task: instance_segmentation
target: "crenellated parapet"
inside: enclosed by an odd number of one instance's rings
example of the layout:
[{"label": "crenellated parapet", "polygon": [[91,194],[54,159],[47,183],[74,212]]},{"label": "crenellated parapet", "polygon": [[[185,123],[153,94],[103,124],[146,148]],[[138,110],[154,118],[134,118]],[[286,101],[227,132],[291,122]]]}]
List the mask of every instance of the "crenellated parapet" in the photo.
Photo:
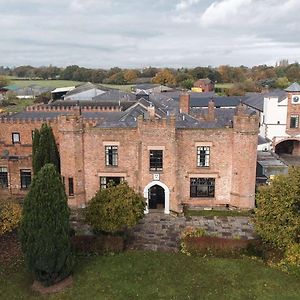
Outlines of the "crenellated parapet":
[{"label": "crenellated parapet", "polygon": [[122,107],[117,104],[116,105],[102,106],[76,106],[72,105],[68,106],[58,106],[44,105],[40,105],[28,106],[25,111],[29,111],[31,112],[35,111],[40,112],[75,112],[79,110],[83,112],[112,112],[121,111]]},{"label": "crenellated parapet", "polygon": [[40,126],[41,123],[46,123],[50,124],[57,123],[57,119],[55,118],[48,118],[50,117],[44,118],[16,118],[2,117],[4,118],[0,118],[0,123],[11,124],[24,124],[24,125],[28,124],[33,125]]},{"label": "crenellated parapet", "polygon": [[233,118],[233,128],[235,132],[246,133],[254,134],[258,134],[259,128],[259,118],[258,114],[249,115],[246,111],[246,107],[240,104],[237,107],[235,116]]},{"label": "crenellated parapet", "polygon": [[175,115],[171,115],[170,117],[166,118],[144,118],[143,116],[139,116],[137,119],[137,126],[139,130],[148,129],[146,130],[158,128],[175,129],[176,119]]}]

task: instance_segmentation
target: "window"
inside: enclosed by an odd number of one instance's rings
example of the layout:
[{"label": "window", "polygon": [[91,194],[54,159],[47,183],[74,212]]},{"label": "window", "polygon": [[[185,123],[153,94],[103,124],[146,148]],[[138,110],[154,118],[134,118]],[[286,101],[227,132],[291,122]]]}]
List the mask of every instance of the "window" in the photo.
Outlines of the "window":
[{"label": "window", "polygon": [[31,183],[31,170],[23,169],[24,170],[20,170],[21,189],[28,189]]},{"label": "window", "polygon": [[209,146],[208,146],[198,146],[197,149],[197,166],[200,167],[209,167],[210,148]]},{"label": "window", "polygon": [[7,188],[8,186],[8,175],[7,168],[5,167],[0,167],[0,188]]},{"label": "window", "polygon": [[118,164],[118,146],[105,146],[105,152],[106,166],[117,166]]},{"label": "window", "polygon": [[69,191],[68,189],[69,193],[68,193],[69,195],[70,196],[74,196],[74,183],[73,178],[69,177],[71,178],[68,178],[68,183]]},{"label": "window", "polygon": [[162,170],[163,168],[163,150],[150,150],[150,169],[151,171],[155,171]]},{"label": "window", "polygon": [[297,115],[291,115],[290,122],[290,128],[298,128],[299,126],[299,116]]},{"label": "window", "polygon": [[124,177],[100,177],[100,189],[105,189],[107,188],[109,184],[117,185],[121,183],[122,181],[123,183]]},{"label": "window", "polygon": [[215,179],[213,178],[190,178],[190,197],[194,197],[198,198],[205,197],[213,198],[215,195]]},{"label": "window", "polygon": [[12,143],[15,144],[20,143],[20,133],[14,132],[12,134]]}]

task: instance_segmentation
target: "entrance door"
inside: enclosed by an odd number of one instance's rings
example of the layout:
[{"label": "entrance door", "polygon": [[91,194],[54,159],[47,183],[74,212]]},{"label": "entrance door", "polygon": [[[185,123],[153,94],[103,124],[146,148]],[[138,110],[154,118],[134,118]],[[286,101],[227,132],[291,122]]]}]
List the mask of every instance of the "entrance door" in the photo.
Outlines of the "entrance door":
[{"label": "entrance door", "polygon": [[164,189],[161,186],[157,185],[153,185],[149,190],[149,209],[164,209],[165,207],[165,193]]}]

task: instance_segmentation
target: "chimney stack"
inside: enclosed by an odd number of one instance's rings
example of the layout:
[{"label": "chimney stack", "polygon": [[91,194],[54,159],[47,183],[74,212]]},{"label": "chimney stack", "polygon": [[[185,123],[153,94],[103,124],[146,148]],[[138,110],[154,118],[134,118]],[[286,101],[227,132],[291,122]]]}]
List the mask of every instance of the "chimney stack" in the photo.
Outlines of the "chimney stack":
[{"label": "chimney stack", "polygon": [[179,100],[179,111],[180,113],[184,113],[189,114],[190,112],[190,95],[187,93],[183,94],[181,94]]},{"label": "chimney stack", "polygon": [[207,121],[214,121],[215,119],[215,104],[213,99],[210,99],[208,103],[208,108]]},{"label": "chimney stack", "polygon": [[155,108],[152,104],[152,106],[149,106],[147,110],[148,110],[149,118],[151,119],[155,119]]}]

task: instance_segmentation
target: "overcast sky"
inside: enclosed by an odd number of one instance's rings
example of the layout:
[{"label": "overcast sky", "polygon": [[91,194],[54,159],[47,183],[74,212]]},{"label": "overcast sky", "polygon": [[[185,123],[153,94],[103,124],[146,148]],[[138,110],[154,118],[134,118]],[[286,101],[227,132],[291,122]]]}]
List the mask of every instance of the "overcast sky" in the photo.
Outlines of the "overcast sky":
[{"label": "overcast sky", "polygon": [[114,66],[141,68],[147,66],[168,67],[217,66],[223,64],[252,66],[258,64],[272,64],[281,59],[287,58],[291,62],[300,61],[300,0],[135,0],[0,0],[0,65],[15,66],[29,64],[35,66],[48,65],[65,66],[73,64],[96,68],[109,68]]}]

